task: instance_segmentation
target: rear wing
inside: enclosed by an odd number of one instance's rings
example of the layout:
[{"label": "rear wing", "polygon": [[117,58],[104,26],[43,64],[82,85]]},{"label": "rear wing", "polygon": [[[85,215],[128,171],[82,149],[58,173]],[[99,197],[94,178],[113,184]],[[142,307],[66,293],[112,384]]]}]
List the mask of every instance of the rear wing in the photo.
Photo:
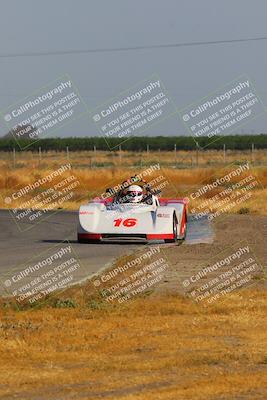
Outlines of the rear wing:
[{"label": "rear wing", "polygon": [[189,202],[188,198],[177,198],[173,199],[169,198],[160,198],[158,199],[161,206],[166,206],[170,203],[174,203],[183,204],[186,206],[187,206]]}]

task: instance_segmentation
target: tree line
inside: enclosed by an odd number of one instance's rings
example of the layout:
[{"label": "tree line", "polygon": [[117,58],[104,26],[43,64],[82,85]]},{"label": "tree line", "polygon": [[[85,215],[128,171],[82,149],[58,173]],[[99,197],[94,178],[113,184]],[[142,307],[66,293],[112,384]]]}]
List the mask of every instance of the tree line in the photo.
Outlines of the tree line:
[{"label": "tree line", "polygon": [[54,150],[55,151],[66,151],[67,147],[70,151],[101,150],[114,150],[139,151],[154,150],[171,151],[175,149],[180,150],[194,150],[196,147],[221,150],[225,144],[226,149],[241,150],[251,149],[252,145],[257,149],[267,149],[267,134],[261,134],[259,135],[236,135],[211,138],[205,137],[201,137],[197,138],[197,142],[192,137],[178,136],[158,136],[152,137],[140,136],[132,137],[123,142],[121,138],[108,138],[108,144],[103,137],[85,137],[55,138],[46,138],[35,141],[28,139],[21,139],[16,141],[12,138],[2,138],[0,141],[0,151],[11,151],[15,148],[17,150],[25,150],[38,151],[40,147],[44,151]]}]

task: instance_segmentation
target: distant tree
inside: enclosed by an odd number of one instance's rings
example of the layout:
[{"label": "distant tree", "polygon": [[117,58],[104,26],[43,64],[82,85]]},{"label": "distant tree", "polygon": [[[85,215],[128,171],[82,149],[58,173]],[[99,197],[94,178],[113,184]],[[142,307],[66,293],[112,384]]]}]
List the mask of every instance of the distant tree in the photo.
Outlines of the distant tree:
[{"label": "distant tree", "polygon": [[18,125],[15,129],[11,129],[7,134],[3,136],[4,140],[6,137],[7,139],[12,138],[19,140],[20,139],[30,139],[38,137],[37,130],[37,128],[29,124],[24,124],[26,125]]}]

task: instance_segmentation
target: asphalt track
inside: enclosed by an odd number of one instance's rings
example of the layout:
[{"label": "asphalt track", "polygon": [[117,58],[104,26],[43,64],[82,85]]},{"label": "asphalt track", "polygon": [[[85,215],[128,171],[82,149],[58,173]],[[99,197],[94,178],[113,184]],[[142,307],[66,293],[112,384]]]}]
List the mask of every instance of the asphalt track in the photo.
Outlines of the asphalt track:
[{"label": "asphalt track", "polygon": [[[6,289],[3,283],[14,271],[21,271],[27,264],[31,258],[38,257],[54,248],[58,246],[64,241],[68,241],[80,262],[83,266],[76,275],[76,282],[88,278],[102,269],[108,266],[119,256],[133,252],[145,244],[137,243],[115,243],[93,244],[81,244],[76,241],[77,212],[60,211],[56,213],[51,213],[46,220],[39,223],[25,223],[19,228],[24,230],[19,230],[12,216],[8,210],[0,210],[0,294],[7,294]],[[210,226],[206,220],[193,221],[189,219],[187,239],[183,245],[192,245],[196,243],[210,243],[213,239],[213,234]]]}]

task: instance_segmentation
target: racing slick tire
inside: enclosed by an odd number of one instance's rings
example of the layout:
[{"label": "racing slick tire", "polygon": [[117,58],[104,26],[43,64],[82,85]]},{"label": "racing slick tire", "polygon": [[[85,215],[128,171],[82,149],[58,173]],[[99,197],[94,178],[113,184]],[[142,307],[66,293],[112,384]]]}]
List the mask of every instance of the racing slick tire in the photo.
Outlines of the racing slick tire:
[{"label": "racing slick tire", "polygon": [[182,226],[183,230],[182,228],[183,233],[181,237],[181,235],[178,235],[178,240],[180,243],[186,239],[187,231],[187,214],[185,211],[183,217],[182,222]]},{"label": "racing slick tire", "polygon": [[173,239],[164,239],[164,242],[167,243],[173,243],[177,241],[177,234],[178,236],[177,229],[177,221],[175,213],[173,215],[173,237],[174,235]]}]

